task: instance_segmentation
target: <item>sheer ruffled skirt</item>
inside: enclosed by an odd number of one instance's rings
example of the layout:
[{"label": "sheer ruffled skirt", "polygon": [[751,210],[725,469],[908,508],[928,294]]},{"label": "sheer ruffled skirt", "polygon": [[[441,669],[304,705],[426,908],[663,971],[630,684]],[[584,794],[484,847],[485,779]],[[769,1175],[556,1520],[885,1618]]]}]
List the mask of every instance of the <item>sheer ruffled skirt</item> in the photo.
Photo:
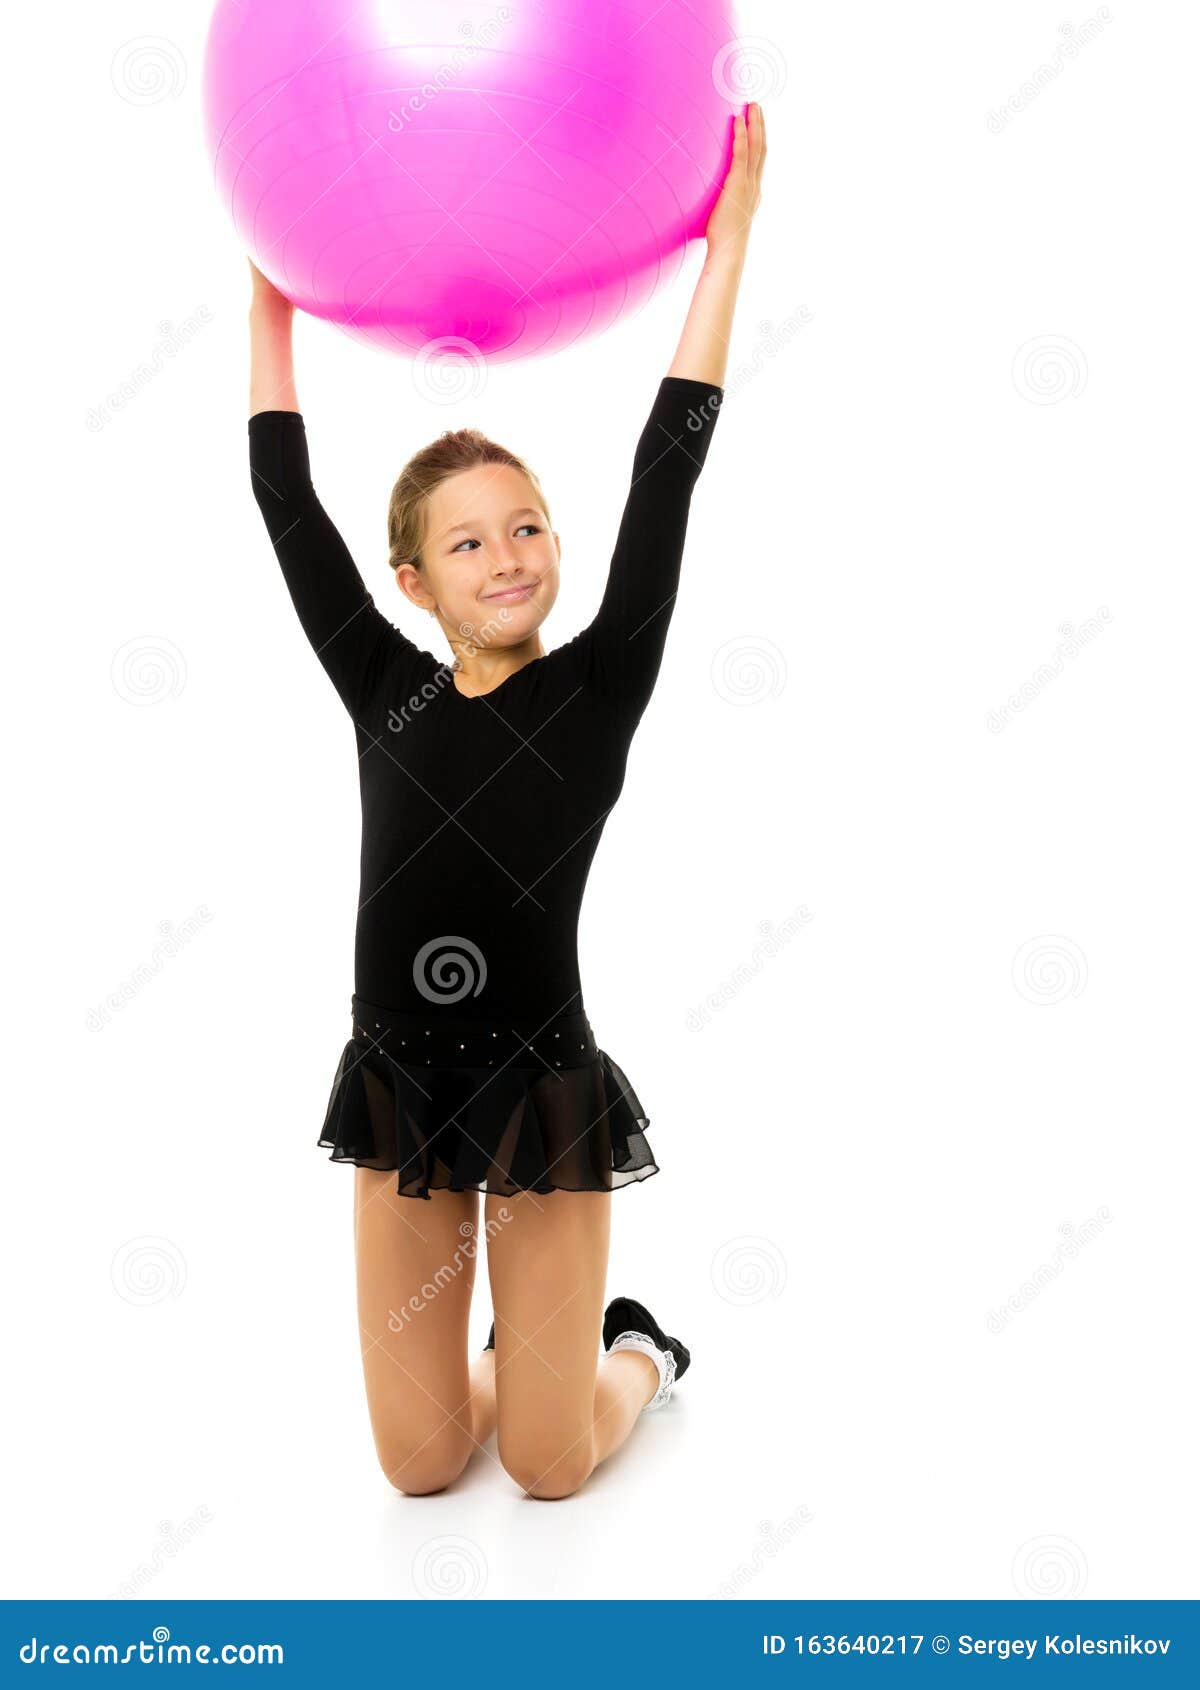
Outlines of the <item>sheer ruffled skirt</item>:
[{"label": "sheer ruffled skirt", "polygon": [[610,1191],[658,1172],[645,1132],[649,1119],[619,1064],[597,1047],[586,1015],[563,1016],[527,1033],[513,1029],[510,1019],[423,1017],[387,1011],[355,999],[355,1031],[339,1061],[319,1142],[335,1160],[378,1170],[396,1170],[398,1194],[428,1199],[433,1189],[478,1190],[509,1196],[521,1191]]}]

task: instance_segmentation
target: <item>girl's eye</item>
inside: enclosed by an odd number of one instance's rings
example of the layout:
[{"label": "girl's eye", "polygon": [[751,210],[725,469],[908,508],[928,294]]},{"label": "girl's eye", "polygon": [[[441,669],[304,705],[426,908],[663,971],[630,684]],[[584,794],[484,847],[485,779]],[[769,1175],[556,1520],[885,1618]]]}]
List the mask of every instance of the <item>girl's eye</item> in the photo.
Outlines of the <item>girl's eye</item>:
[{"label": "girl's eye", "polygon": [[[476,540],[468,537],[451,549],[453,553],[460,551],[466,546],[476,547],[481,543]],[[522,525],[517,531],[518,535],[528,529],[533,535],[541,531],[537,524],[530,523]]]}]

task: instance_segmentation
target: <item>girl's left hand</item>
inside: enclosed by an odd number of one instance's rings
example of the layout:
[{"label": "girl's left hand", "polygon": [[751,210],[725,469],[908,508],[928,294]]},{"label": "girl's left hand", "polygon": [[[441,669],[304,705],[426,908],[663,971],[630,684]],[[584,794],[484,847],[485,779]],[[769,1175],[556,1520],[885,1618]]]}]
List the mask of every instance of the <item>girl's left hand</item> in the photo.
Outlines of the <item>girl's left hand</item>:
[{"label": "girl's left hand", "polygon": [[760,105],[751,102],[746,113],[734,117],[734,151],[729,171],[721,193],[710,217],[706,232],[710,254],[722,248],[742,246],[748,241],[751,223],[760,205],[763,168],[767,152],[764,116]]}]

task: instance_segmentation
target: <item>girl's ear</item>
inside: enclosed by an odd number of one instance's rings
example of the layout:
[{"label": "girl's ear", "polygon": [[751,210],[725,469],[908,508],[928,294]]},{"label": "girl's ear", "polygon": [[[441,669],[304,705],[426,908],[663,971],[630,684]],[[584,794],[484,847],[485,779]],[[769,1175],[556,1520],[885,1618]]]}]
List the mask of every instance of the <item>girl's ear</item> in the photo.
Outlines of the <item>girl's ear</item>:
[{"label": "girl's ear", "polygon": [[428,610],[432,614],[436,614],[436,601],[426,602],[427,594],[419,574],[411,564],[401,564],[394,572],[397,586],[400,591],[416,608]]}]

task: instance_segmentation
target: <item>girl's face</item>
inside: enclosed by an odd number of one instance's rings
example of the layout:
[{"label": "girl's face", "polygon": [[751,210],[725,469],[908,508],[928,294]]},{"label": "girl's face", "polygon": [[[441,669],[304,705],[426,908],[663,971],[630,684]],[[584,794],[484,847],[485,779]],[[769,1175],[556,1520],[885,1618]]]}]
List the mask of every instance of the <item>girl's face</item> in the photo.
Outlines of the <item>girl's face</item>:
[{"label": "girl's face", "polygon": [[425,542],[420,571],[406,564],[396,572],[401,590],[424,610],[435,610],[448,635],[472,640],[482,649],[517,645],[529,637],[543,621],[557,597],[560,544],[537,501],[537,492],[523,473],[507,465],[485,464],[453,475],[439,485],[427,501]]}]

